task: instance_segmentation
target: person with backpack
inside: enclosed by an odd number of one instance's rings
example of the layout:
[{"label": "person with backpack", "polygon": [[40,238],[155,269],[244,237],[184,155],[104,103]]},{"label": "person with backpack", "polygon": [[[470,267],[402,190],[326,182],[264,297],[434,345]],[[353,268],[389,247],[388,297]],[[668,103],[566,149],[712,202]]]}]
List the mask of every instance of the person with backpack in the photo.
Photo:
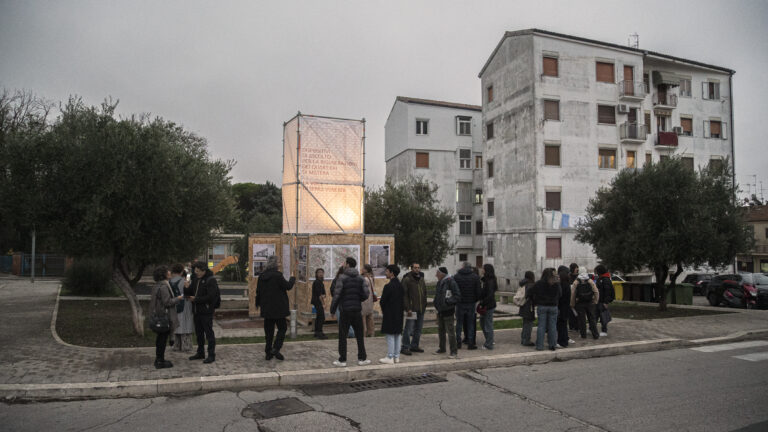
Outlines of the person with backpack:
[{"label": "person with backpack", "polygon": [[358,365],[362,366],[372,363],[367,358],[365,346],[362,313],[362,304],[370,295],[366,287],[365,281],[356,268],[358,262],[352,257],[347,257],[344,266],[344,272],[337,280],[333,292],[333,298],[330,312],[334,315],[338,307],[340,311],[339,338],[338,348],[339,358],[333,362],[333,366],[342,367],[347,366],[347,333],[350,326],[354,329],[358,352]]},{"label": "person with backpack", "polygon": [[610,303],[615,299],[615,291],[612,283],[611,276],[604,265],[600,264],[595,267],[594,272],[597,278],[596,285],[599,292],[599,299],[595,310],[596,320],[599,320],[601,324],[601,329],[600,336],[607,337],[607,325],[611,319],[609,310],[607,306]]},{"label": "person with backpack", "polygon": [[[263,323],[266,342],[265,347],[266,360],[270,360],[274,357],[281,361],[285,359],[281,351],[287,329],[286,317],[290,316],[289,302],[287,291],[291,290],[297,279],[293,276],[286,282],[283,273],[278,270],[277,257],[273,255],[268,258],[265,270],[258,277],[255,300],[255,306],[260,309],[260,314],[263,319]],[[277,329],[277,334],[275,338],[275,325]]]},{"label": "person with backpack", "polygon": [[[193,264],[193,271],[195,275],[195,279],[188,283],[193,294],[188,298],[192,302],[197,343],[197,353],[189,358],[191,360],[206,359],[202,362],[208,364],[215,362],[215,348],[216,344],[215,335],[213,329],[213,318],[215,310],[220,306],[220,293],[217,281],[211,270],[209,270],[206,263],[201,261],[198,261]],[[208,342],[208,357],[205,356],[204,346],[206,339]]]},{"label": "person with backpack", "polygon": [[535,305],[533,299],[533,287],[535,283],[535,274],[531,271],[526,271],[523,279],[519,283],[519,290],[523,290],[523,295],[522,300],[518,301],[519,311],[519,315],[523,318],[523,323],[521,337],[521,344],[525,346],[533,346],[535,345],[531,340],[532,329],[535,318]]},{"label": "person with backpack", "polygon": [[581,273],[571,287],[570,306],[576,310],[580,335],[582,339],[586,339],[586,324],[585,320],[588,320],[590,331],[594,339],[598,339],[599,335],[596,325],[594,313],[594,308],[598,301],[599,297],[599,292],[596,286],[587,273]]},{"label": "person with backpack", "polygon": [[444,267],[439,267],[435,275],[438,279],[433,304],[436,310],[437,314],[439,341],[439,348],[434,354],[444,354],[446,351],[446,333],[449,340],[450,353],[449,357],[454,359],[457,355],[457,344],[454,336],[455,332],[454,323],[455,306],[459,302],[461,295],[458,285],[448,274],[448,270]]},{"label": "person with backpack", "polygon": [[557,330],[556,325],[559,300],[561,295],[560,280],[554,268],[545,268],[543,272],[540,280],[536,282],[533,288],[533,299],[537,306],[538,324],[537,330],[536,349],[540,351],[544,349],[544,337],[546,332],[549,349],[553,351],[556,349],[557,339]]}]

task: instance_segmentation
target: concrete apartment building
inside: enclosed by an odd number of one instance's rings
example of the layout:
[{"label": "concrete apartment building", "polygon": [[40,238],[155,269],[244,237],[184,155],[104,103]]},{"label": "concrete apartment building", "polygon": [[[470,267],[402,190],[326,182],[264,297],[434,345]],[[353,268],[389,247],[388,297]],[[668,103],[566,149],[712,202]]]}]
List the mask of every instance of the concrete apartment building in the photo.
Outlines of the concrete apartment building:
[{"label": "concrete apartment building", "polygon": [[677,155],[694,168],[733,160],[731,80],[734,70],[645,50],[534,29],[505,33],[481,70],[483,147],[475,147],[483,154],[484,226],[484,261],[494,264],[503,290],[505,277],[511,284],[527,270],[534,270],[538,276],[543,268],[576,263],[593,268],[598,261],[590,247],[575,241],[575,226],[584,215],[588,200],[623,168],[642,169],[643,163]]},{"label": "concrete apartment building", "polygon": [[[483,265],[483,224],[482,213],[483,153],[481,110],[480,106],[405,97],[397,97],[385,125],[385,147],[386,175],[389,180],[396,182],[411,176],[420,176],[438,185],[438,200],[456,212],[456,220],[449,235],[451,241],[455,246],[455,253],[447,256],[443,264],[452,272],[457,270],[461,261],[469,261],[475,265]],[[425,271],[427,278],[434,279],[433,272]]]},{"label": "concrete apartment building", "polygon": [[768,273],[768,205],[749,207],[746,216],[746,221],[752,228],[754,236],[755,242],[754,248],[748,253],[737,255],[737,270],[745,272],[755,272]]}]

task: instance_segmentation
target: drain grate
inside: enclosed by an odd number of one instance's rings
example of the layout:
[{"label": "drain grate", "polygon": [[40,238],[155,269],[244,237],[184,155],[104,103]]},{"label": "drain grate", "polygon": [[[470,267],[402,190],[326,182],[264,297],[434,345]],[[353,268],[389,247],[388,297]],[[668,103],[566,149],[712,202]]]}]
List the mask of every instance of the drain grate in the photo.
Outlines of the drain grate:
[{"label": "drain grate", "polygon": [[302,387],[302,389],[308,396],[345,394],[373,390],[404,387],[409,386],[430,384],[443,382],[447,382],[447,379],[441,376],[430,374],[421,374],[423,375],[386,378],[346,383],[312,385]]},{"label": "drain grate", "polygon": [[296,398],[291,397],[263,402],[250,404],[242,411],[242,416],[259,420],[272,418],[301,413],[315,410],[312,407]]}]

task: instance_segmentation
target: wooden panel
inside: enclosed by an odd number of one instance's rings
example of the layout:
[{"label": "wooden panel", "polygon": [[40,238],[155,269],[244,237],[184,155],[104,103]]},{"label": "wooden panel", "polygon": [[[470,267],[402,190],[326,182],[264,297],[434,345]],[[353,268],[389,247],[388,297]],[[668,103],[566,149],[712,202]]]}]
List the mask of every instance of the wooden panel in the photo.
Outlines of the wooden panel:
[{"label": "wooden panel", "polygon": [[543,75],[557,77],[558,75],[558,59],[553,57],[543,57]]},{"label": "wooden panel", "polygon": [[599,82],[614,83],[614,64],[610,63],[600,62],[596,62],[596,80]]},{"label": "wooden panel", "polygon": [[559,120],[559,101],[549,100],[544,100],[544,116],[546,120]]},{"label": "wooden panel", "polygon": [[416,155],[416,168],[429,168],[429,153],[423,152],[417,152]]},{"label": "wooden panel", "polygon": [[681,127],[684,132],[692,132],[693,119],[689,118],[681,118]]},{"label": "wooden panel", "polygon": [[634,68],[631,66],[624,66],[623,71],[624,69],[624,80],[627,81],[634,81]]},{"label": "wooden panel", "polygon": [[546,238],[546,258],[549,259],[561,258],[561,238]]},{"label": "wooden panel", "polygon": [[550,145],[552,146],[545,146],[545,165],[556,166],[560,166],[560,146]]},{"label": "wooden panel", "polygon": [[719,136],[721,132],[721,122],[717,121],[710,121],[710,136]]}]

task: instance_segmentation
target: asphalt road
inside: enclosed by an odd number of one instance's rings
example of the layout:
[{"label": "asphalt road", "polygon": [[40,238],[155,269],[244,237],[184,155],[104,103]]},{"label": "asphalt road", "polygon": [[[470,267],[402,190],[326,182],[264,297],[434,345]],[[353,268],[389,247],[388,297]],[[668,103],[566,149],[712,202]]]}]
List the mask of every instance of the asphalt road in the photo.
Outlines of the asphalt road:
[{"label": "asphalt road", "polygon": [[[768,431],[768,340],[737,343],[632,355],[453,373],[441,377],[444,382],[353,392],[345,385],[259,391],[219,392],[194,396],[11,404],[0,403],[0,424],[3,431],[135,431],[139,430],[230,431],[518,431]],[[270,418],[253,418],[274,415],[280,407],[303,412]],[[250,405],[276,400],[277,407]]]}]

